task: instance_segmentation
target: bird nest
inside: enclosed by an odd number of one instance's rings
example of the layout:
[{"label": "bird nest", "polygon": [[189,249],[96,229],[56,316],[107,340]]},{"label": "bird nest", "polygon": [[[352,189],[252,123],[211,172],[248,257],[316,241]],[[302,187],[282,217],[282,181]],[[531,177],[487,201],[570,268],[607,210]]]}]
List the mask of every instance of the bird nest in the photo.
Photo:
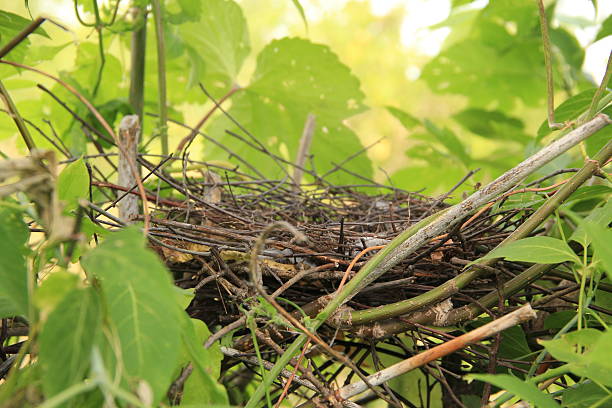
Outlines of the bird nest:
[{"label": "bird nest", "polygon": [[[160,171],[141,155],[139,162],[171,189],[148,199],[156,201],[156,211],[150,219],[150,246],[158,253],[172,273],[177,287],[193,289],[194,297],[186,309],[190,316],[204,321],[213,333],[207,345],[223,337],[225,356],[222,379],[228,389],[243,389],[255,374],[254,369],[259,363],[272,364],[299,332],[256,291],[254,266],[261,275],[259,288],[278,301],[277,305],[299,320],[316,316],[341,286],[348,282],[383,248],[402,232],[429,216],[449,207],[443,202],[451,193],[435,198],[369,181],[361,185],[337,186],[315,175],[313,184],[296,185],[286,180],[271,180],[249,177],[235,169],[220,168],[210,164],[183,159],[182,177],[172,178],[171,173]],[[303,385],[320,392],[340,377],[351,378],[370,360],[377,369],[382,354],[404,359],[421,348],[435,345],[444,335],[425,326],[437,323],[435,318],[410,320],[406,315],[399,317],[399,328],[383,316],[365,319],[364,323],[354,322],[352,315],[407,301],[424,294],[456,277],[466,265],[486,254],[511,233],[531,212],[529,208],[505,207],[502,202],[460,222],[444,235],[432,240],[392,267],[381,277],[362,288],[316,333],[322,341],[340,350],[357,364],[347,374],[330,360],[321,360],[315,346],[303,356],[309,363],[309,369],[301,369],[300,376],[282,375],[292,378],[288,391],[304,396]],[[498,288],[507,279],[497,274],[485,274],[460,290],[451,292],[445,301],[413,310],[436,317],[462,305],[468,306]],[[449,365],[445,363],[442,375],[427,373],[442,384],[445,401],[457,400],[453,388],[466,385],[458,377],[462,360],[484,368],[487,364],[487,354],[482,352],[463,357]],[[526,269],[522,265],[508,262],[498,268],[511,277]],[[405,400],[386,386],[380,397]],[[296,229],[269,228],[282,221]],[[414,347],[406,347],[405,336],[411,339]],[[180,378],[175,393],[180,398]],[[275,398],[279,398],[281,383],[278,387]],[[187,173],[186,168],[198,168]]]}]

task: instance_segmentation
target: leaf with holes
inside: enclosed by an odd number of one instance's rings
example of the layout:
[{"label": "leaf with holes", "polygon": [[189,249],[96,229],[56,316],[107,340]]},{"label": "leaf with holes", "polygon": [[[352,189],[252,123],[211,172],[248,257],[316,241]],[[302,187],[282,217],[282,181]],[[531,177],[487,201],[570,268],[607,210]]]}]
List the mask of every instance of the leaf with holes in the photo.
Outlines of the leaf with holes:
[{"label": "leaf with holes", "polygon": [[[359,81],[328,47],[298,38],[286,38],[273,41],[260,52],[257,61],[257,66],[250,85],[232,96],[232,106],[229,112],[253,137],[247,135],[226,117],[221,117],[209,127],[209,133],[248,163],[264,163],[257,168],[267,177],[277,177],[288,171],[287,161],[294,163],[307,115],[311,113],[316,116],[316,126],[311,147],[312,161],[318,173],[322,175],[328,171],[334,174],[329,180],[342,181],[354,180],[355,176],[349,176],[336,165],[340,165],[354,173],[369,178],[372,173],[371,164],[366,154],[359,154],[363,147],[357,137],[344,123],[346,119],[364,110],[363,100],[364,96],[360,89]],[[210,145],[205,154],[207,158],[224,159],[233,154]],[[247,142],[240,141],[226,134],[226,130],[233,131]],[[282,158],[275,160],[260,150],[270,151]],[[256,151],[250,146],[256,146],[260,151]]]}]

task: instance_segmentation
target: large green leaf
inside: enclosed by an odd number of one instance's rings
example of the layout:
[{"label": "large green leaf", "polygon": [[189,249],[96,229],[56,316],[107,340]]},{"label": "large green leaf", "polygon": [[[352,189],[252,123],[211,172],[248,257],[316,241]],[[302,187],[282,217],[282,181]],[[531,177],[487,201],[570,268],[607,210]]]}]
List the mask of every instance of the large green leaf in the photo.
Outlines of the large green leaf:
[{"label": "large green leaf", "polygon": [[69,164],[63,169],[58,178],[57,187],[58,198],[65,203],[65,211],[73,210],[77,208],[79,199],[85,199],[88,197],[89,189],[89,175],[84,160],[81,158]]},{"label": "large green leaf", "polygon": [[45,323],[41,332],[39,342],[40,346],[39,361],[44,372],[42,379],[45,396],[50,397],[83,380],[88,372],[91,353],[95,340],[100,331],[101,314],[98,295],[92,287],[85,289],[75,289],[66,296],[49,316]]},{"label": "large green leaf", "polygon": [[502,110],[512,108],[518,100],[528,105],[534,106],[540,104],[545,95],[543,60],[541,49],[541,40],[539,36],[537,7],[529,0],[498,0],[490,3],[480,11],[472,24],[469,33],[461,40],[448,47],[424,67],[422,77],[435,92],[467,95],[471,105],[484,108],[492,105]]},{"label": "large green leaf", "polygon": [[525,382],[522,380],[513,376],[505,374],[491,375],[493,374],[471,374],[465,377],[470,379],[474,379],[487,382],[506,390],[522,399],[532,403],[539,408],[560,408],[560,406],[553,400],[551,396],[539,390],[534,384]]},{"label": "large green leaf", "polygon": [[515,241],[495,249],[480,260],[488,259],[503,258],[512,261],[517,261],[548,264],[554,264],[568,261],[577,262],[581,262],[575,254],[565,242],[559,239],[543,236],[530,237]]},{"label": "large green leaf", "polygon": [[119,340],[121,352],[118,362],[123,364],[127,379],[135,386],[137,380],[145,380],[152,389],[157,402],[164,395],[171,380],[172,373],[177,364],[180,341],[180,319],[183,313],[178,306],[169,274],[153,252],[144,248],[145,241],[141,231],[134,226],[112,235],[97,248],[84,256],[82,263],[85,269],[99,279],[108,310],[109,319]]},{"label": "large green leaf", "polygon": [[0,304],[2,304],[2,317],[7,317],[11,315],[26,315],[28,307],[27,270],[25,256],[28,251],[26,244],[29,237],[29,231],[22,218],[22,213],[14,208],[2,206],[0,202],[0,246]]},{"label": "large green leaf", "polygon": [[[322,174],[362,148],[360,141],[354,133],[343,124],[344,120],[364,110],[363,101],[364,96],[359,87],[359,81],[328,47],[297,38],[286,38],[273,41],[260,52],[257,61],[257,67],[250,85],[233,96],[230,114],[249,131],[261,143],[272,152],[281,155],[287,160],[294,162],[307,115],[311,113],[316,116],[316,127],[310,151],[314,156],[313,161],[318,172]],[[256,164],[258,169],[267,176],[281,176],[279,164],[274,164],[271,158],[224,134],[226,129],[245,134],[225,117],[221,117],[211,125],[209,132],[250,163]],[[372,174],[370,160],[363,154],[349,162],[346,167],[367,177]],[[206,158],[226,158],[228,154],[211,145],[206,152]],[[352,176],[343,178],[354,180]]]},{"label": "large green leaf", "polygon": [[205,0],[200,3],[201,11],[200,21],[181,24],[178,29],[180,38],[188,51],[188,55],[193,63],[190,67],[191,71],[192,83],[199,81],[205,82],[206,85],[227,90],[236,79],[244,61],[250,51],[248,28],[241,8],[233,0]]}]

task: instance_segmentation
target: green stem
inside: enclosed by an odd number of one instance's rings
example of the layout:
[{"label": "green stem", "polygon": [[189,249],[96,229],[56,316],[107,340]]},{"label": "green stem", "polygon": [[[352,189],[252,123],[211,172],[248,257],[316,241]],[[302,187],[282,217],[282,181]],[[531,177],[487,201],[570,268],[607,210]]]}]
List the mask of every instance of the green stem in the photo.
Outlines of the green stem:
[{"label": "green stem", "polygon": [[146,10],[134,6],[134,15],[139,21],[139,27],[132,32],[131,47],[131,61],[130,80],[129,103],[133,108],[135,114],[139,116],[141,124],[141,134],[144,134],[143,129],[144,86],[145,78],[146,35],[147,17]]},{"label": "green stem", "polygon": [[39,405],[39,408],[53,408],[61,405],[65,403],[74,397],[78,395],[93,389],[97,386],[97,382],[91,381],[85,382],[85,381],[73,385],[65,389],[59,393],[48,399],[46,401]]},{"label": "green stem", "polygon": [[554,119],[554,88],[552,64],[552,57],[549,32],[548,31],[548,26],[545,8],[544,10],[543,0],[537,0],[540,19],[540,23],[542,38],[544,53],[544,57],[546,73],[547,91],[547,104],[548,124],[551,129],[560,129],[564,124],[556,123]]},{"label": "green stem", "polygon": [[32,152],[32,150],[36,148],[35,142],[33,140],[28,130],[22,117],[19,113],[16,106],[12,100],[7,90],[4,86],[0,80],[0,98],[3,100],[7,110],[15,123],[17,128],[23,139],[29,151]]},{"label": "green stem", "polygon": [[599,87],[594,95],[585,120],[588,120],[594,116],[598,109],[600,100],[602,98],[603,94],[606,89],[612,75],[612,51],[609,56],[607,65],[605,73],[601,83]]},{"label": "green stem", "polygon": [[158,81],[159,107],[159,134],[161,142],[161,150],[163,155],[168,155],[167,112],[166,78],[165,44],[163,22],[163,11],[159,0],[152,0],[153,12],[154,17],[157,47]]},{"label": "green stem", "polygon": [[[417,305],[419,309],[442,300],[457,292],[471,282],[485,273],[485,269],[495,263],[498,259],[489,259],[474,265],[463,273],[439,286],[423,294],[408,300],[377,308],[376,313],[364,313],[370,311],[358,311],[351,313],[351,321],[354,326],[360,323],[374,321],[374,316],[378,322],[384,317],[388,318],[405,314],[405,310],[413,310]],[[598,168],[612,156],[612,140],[598,152],[593,160],[587,162],[582,168],[527,220],[502,242],[498,247],[527,236],[536,228],[566,200],[579,187],[591,177]],[[400,332],[410,327],[410,323],[402,321],[391,321],[379,325],[380,331],[386,331],[395,333]],[[541,272],[539,267],[529,272],[535,275]],[[419,318],[414,319],[423,325],[428,323]],[[448,323],[453,324],[459,316],[454,316]],[[460,314],[469,312],[454,312]],[[453,317],[453,311],[448,315]]]}]

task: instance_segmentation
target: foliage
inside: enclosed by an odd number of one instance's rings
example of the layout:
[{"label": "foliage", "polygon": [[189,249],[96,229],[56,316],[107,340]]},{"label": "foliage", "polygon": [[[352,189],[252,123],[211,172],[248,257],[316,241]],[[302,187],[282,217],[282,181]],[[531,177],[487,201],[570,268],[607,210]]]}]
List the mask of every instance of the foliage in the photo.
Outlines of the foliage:
[{"label": "foliage", "polygon": [[[36,182],[26,183],[27,174],[14,183],[25,187],[1,194],[0,211],[0,318],[28,328],[28,341],[2,335],[6,345],[20,345],[11,370],[0,385],[0,404],[10,406],[169,406],[179,394],[183,406],[229,406],[228,390],[219,383],[222,355],[218,342],[206,349],[201,346],[211,334],[206,325],[183,312],[194,294],[176,289],[166,267],[148,247],[140,224],[109,232],[83,206],[82,199],[107,204],[110,200],[93,187],[89,161],[92,151],[103,155],[113,147],[112,136],[89,108],[76,100],[71,87],[91,103],[113,130],[124,115],[133,112],[128,97],[132,80],[145,84],[144,110],[160,111],[158,77],[167,76],[169,123],[157,124],[152,116],[143,117],[142,153],[156,153],[163,127],[171,128],[171,142],[180,145],[178,124],[191,114],[185,106],[207,107],[199,128],[207,137],[196,153],[223,168],[238,168],[246,174],[275,179],[290,177],[288,163],[295,162],[307,116],[314,115],[316,124],[307,167],[335,183],[357,184],[382,178],[376,161],[364,153],[364,134],[352,122],[382,106],[398,129],[411,136],[404,166],[394,169],[389,178],[397,187],[447,189],[471,168],[483,168],[482,182],[500,173],[552,138],[544,118],[545,74],[537,9],[532,0],[495,0],[480,8],[466,7],[471,1],[455,1],[449,18],[435,27],[452,30],[440,53],[424,65],[420,81],[433,94],[462,97],[461,106],[442,119],[433,114],[419,115],[396,99],[368,108],[362,83],[332,47],[298,36],[275,38],[257,50],[248,26],[256,19],[233,0],[163,0],[163,38],[156,37],[149,18],[146,50],[141,50],[146,67],[144,77],[128,79],[129,61],[126,57],[133,32],[142,28],[120,1],[73,1],[81,24],[90,37],[74,45],[52,29],[38,28],[2,59],[44,70],[71,51],[74,64],[51,74],[59,80],[40,85],[46,94],[24,93],[17,105],[38,146],[66,156],[68,163],[54,178],[42,200]],[[610,317],[597,311],[610,309],[609,293],[598,288],[610,284],[612,267],[610,183],[582,187],[561,205],[542,236],[527,237],[497,249],[479,259],[535,264],[556,264],[578,284],[577,307],[548,317],[546,337],[536,344],[519,326],[504,332],[498,358],[528,360],[527,373],[497,367],[486,374],[471,373],[469,377],[506,391],[498,401],[519,398],[541,407],[592,406],[611,400]],[[612,94],[606,89],[595,101],[597,86],[582,73],[585,51],[566,24],[551,30],[556,86],[563,90],[565,100],[555,108],[556,119],[569,125],[585,121],[590,105],[610,115]],[[560,168],[580,166],[610,141],[611,125],[584,142],[582,156],[567,154],[531,176],[537,178]],[[13,95],[42,79],[24,68],[0,64],[0,80]],[[0,11],[0,47],[5,45],[32,21],[7,9]],[[507,200],[499,208],[518,208],[528,213],[550,198],[536,190],[514,202]],[[9,141],[15,130],[10,114],[0,116],[0,141]],[[303,4],[295,0],[289,5],[306,30],[314,30]],[[162,39],[166,46],[166,72],[158,68],[155,47]],[[594,42],[612,34],[610,16],[600,26]],[[559,366],[535,375],[548,353]],[[193,370],[178,393],[171,388],[185,370]],[[538,386],[552,378],[565,386],[543,390]],[[134,8],[148,9],[149,0],[131,1]],[[266,312],[272,323],[281,319],[270,306]],[[476,147],[486,142],[491,148],[483,155]],[[551,1],[546,13],[554,17],[556,3]],[[487,321],[482,315],[470,324],[477,326]],[[53,159],[44,163],[56,170]]]}]

